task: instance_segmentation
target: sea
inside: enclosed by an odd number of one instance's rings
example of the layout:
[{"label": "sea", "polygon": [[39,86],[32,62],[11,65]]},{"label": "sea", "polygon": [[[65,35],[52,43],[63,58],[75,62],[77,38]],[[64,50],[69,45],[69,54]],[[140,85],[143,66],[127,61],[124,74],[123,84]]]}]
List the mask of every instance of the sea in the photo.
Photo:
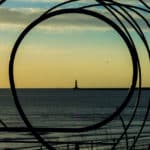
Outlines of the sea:
[{"label": "sea", "polygon": [[[127,89],[84,89],[80,90],[70,89],[17,89],[17,94],[22,108],[27,118],[30,122],[34,128],[41,129],[45,129],[41,131],[37,131],[44,140],[49,142],[55,149],[64,149],[68,150],[77,148],[87,150],[85,149],[96,150],[111,149],[114,144],[124,131],[131,118],[138,99],[138,89],[135,90],[133,95],[129,103],[125,109],[116,117],[113,120],[102,126],[93,130],[86,131],[73,133],[74,132],[58,132],[46,131],[46,129],[53,128],[84,128],[101,122],[110,116],[123,102],[128,94],[129,90]],[[38,142],[36,138],[28,130],[24,131],[16,132],[8,132],[7,128],[27,128],[25,124],[20,116],[16,107],[14,101],[11,90],[9,89],[0,89],[0,149],[12,148],[17,150],[26,149],[32,150],[37,149],[46,149],[42,144]],[[116,147],[116,149],[127,149],[127,142],[129,148],[131,147],[139,132],[142,131],[134,147],[137,149],[147,149],[150,145],[150,116],[149,114],[145,123],[144,122],[145,115],[148,110],[148,105],[150,98],[150,89],[142,89],[140,97],[140,102],[134,118],[129,127],[125,135]],[[142,129],[142,124],[145,126]]]}]

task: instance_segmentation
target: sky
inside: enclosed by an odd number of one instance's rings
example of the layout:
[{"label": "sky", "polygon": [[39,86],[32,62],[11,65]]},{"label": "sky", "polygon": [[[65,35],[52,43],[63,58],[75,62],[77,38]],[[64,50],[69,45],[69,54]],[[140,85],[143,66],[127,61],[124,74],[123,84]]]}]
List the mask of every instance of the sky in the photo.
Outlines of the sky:
[{"label": "sky", "polygon": [[[70,88],[74,87],[74,81],[78,80],[79,87],[103,88],[108,87],[128,87],[131,85],[132,75],[132,61],[128,49],[123,40],[120,36],[114,29],[104,22],[95,18],[81,14],[67,14],[60,16],[56,16],[41,23],[30,31],[29,33],[22,42],[18,49],[15,59],[14,70],[15,84],[17,88]],[[10,88],[8,72],[9,60],[12,49],[17,38],[26,27],[48,9],[64,0],[7,0],[4,4],[0,6],[0,76],[1,74],[0,83],[0,88]],[[142,69],[142,83],[143,87],[150,87],[150,62],[144,45],[134,30],[121,18],[125,25],[127,26],[136,45],[137,51],[139,56]],[[140,17],[131,12],[130,12],[137,21],[143,30],[144,34],[150,43],[150,31],[146,24],[142,21]],[[83,6],[90,3],[86,0],[82,0],[79,2],[75,2],[69,5],[63,6],[63,8],[67,8]],[[104,8],[93,8],[94,11],[98,11],[106,16],[116,22],[115,18],[108,13]],[[146,13],[142,12],[145,17],[150,21],[150,15]],[[133,0],[129,2],[135,5],[140,5]],[[94,0],[89,2],[95,4]]]}]

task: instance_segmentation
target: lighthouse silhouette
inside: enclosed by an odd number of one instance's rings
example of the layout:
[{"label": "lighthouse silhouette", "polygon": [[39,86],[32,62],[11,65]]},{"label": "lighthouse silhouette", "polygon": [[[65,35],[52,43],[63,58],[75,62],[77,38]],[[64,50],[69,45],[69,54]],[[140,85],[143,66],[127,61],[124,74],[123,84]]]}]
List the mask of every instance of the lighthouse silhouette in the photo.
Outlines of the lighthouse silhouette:
[{"label": "lighthouse silhouette", "polygon": [[74,89],[78,89],[78,84],[77,80],[75,80],[75,84]]}]

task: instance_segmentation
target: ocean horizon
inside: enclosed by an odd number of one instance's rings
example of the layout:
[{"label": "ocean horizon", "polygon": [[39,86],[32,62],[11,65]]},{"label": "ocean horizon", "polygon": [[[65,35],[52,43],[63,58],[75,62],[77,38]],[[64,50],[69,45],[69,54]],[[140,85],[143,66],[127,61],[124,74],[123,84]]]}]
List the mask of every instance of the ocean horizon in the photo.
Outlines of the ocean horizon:
[{"label": "ocean horizon", "polygon": [[[117,89],[113,90],[109,89],[97,90],[84,90],[62,89],[41,88],[39,89],[17,89],[18,97],[23,109],[29,120],[35,128],[80,128],[95,124],[101,121],[106,118],[114,112],[121,104],[128,93],[128,89]],[[105,126],[97,130],[83,133],[55,133],[47,132],[41,135],[46,139],[49,138],[53,141],[82,141],[86,141],[88,138],[88,141],[107,141],[112,142],[112,139],[117,138],[123,131],[122,125],[119,116]],[[18,112],[14,103],[13,97],[10,89],[0,89],[0,119],[9,127],[18,127],[16,128],[26,127],[26,126],[20,117]],[[147,110],[148,100],[150,96],[150,91],[146,89],[142,89],[140,103],[135,117],[128,131],[128,136],[132,139],[137,133],[140,129],[146,110]],[[138,92],[136,89],[131,101],[121,114],[126,124],[128,123],[130,119],[134,109],[137,99]],[[1,140],[7,138],[12,140],[18,138],[31,138],[31,134],[22,132],[14,133],[5,132],[0,135]],[[150,123],[150,119],[148,116],[148,120],[144,129],[142,133],[142,137],[144,138],[146,143],[148,143],[150,139],[150,132],[149,127]],[[7,147],[16,147],[16,145],[11,144],[7,144]],[[6,146],[5,141],[0,147],[6,147]],[[23,146],[28,146],[32,144],[26,143],[28,144],[23,144]],[[143,139],[141,139],[139,143],[141,143]],[[18,148],[20,145],[18,143]],[[132,140],[129,141],[132,143]]]}]

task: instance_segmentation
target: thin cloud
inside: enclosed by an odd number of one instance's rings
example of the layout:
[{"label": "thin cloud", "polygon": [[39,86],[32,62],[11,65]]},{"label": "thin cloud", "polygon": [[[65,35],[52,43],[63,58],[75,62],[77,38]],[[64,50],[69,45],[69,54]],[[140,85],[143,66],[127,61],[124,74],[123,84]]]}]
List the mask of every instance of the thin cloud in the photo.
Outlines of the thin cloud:
[{"label": "thin cloud", "polygon": [[[47,29],[56,30],[54,29],[60,30],[69,29],[88,30],[98,30],[96,29],[105,30],[111,30],[111,29],[107,24],[92,17],[91,17],[84,15],[79,14],[77,15],[68,14],[66,15],[59,16],[48,20],[41,24],[41,28],[46,30]],[[6,23],[6,29],[12,26],[14,27],[15,25],[18,26],[22,27],[26,26],[40,16],[43,12],[43,10],[34,8],[23,9],[27,11],[22,11],[21,9],[17,9],[1,8],[0,11],[0,25],[1,27],[5,25]],[[139,24],[143,29],[147,29],[147,25],[142,21],[142,19],[133,13],[132,12],[132,16],[134,16]],[[106,17],[107,16],[115,22],[116,21],[108,12],[103,10],[103,14],[105,13]],[[126,26],[130,28],[130,27],[121,17],[122,21],[126,24]],[[147,17],[149,21],[150,16],[148,14]],[[3,29],[4,31],[4,26]]]},{"label": "thin cloud", "polygon": [[[96,29],[100,27],[106,27],[106,25],[105,23],[94,18],[90,17],[83,15],[85,16],[78,14],[80,15],[76,15],[66,14],[68,15],[58,16],[60,17],[55,17],[50,20],[46,21],[45,22],[41,24],[42,28],[46,27],[46,29],[51,28],[59,28],[63,30],[64,29],[69,27],[73,29],[73,28],[78,29],[84,29],[90,28],[88,29],[96,28]],[[0,24],[2,25],[7,24],[6,29],[10,23],[10,25],[11,26],[12,25],[22,26],[27,25],[34,20],[43,13],[41,12],[43,11],[33,11],[33,10],[29,13],[25,13],[21,11],[17,11],[13,9],[2,8],[1,10],[0,8],[0,19],[1,17]]]}]

